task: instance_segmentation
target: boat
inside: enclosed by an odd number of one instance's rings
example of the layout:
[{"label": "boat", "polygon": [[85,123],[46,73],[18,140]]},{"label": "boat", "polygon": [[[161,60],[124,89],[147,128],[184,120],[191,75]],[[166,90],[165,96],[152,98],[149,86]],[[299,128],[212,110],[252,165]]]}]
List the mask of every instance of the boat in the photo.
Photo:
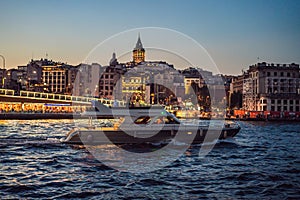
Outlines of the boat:
[{"label": "boat", "polygon": [[[89,126],[75,128],[69,132],[63,142],[70,144],[75,144],[94,145],[111,143],[116,144],[128,144],[159,143],[166,144],[172,141],[184,142],[190,144],[194,143],[198,144],[208,140],[206,138],[223,140],[229,138],[233,138],[240,130],[240,126],[236,123],[220,123],[209,121],[202,122],[196,121],[184,121],[180,120],[160,106],[142,107],[127,108],[125,107],[114,107],[110,108],[98,102],[93,102],[92,110],[82,114],[83,117],[88,117],[90,121]],[[96,126],[91,123],[93,119],[99,119],[112,120],[109,125]]]}]

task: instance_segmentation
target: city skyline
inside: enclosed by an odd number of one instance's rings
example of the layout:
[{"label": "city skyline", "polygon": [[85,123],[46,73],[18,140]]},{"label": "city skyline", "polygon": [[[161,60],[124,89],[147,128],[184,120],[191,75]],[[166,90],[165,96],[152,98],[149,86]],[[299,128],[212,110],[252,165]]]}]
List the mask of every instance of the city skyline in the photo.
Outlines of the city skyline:
[{"label": "city skyline", "polygon": [[[93,1],[24,1],[2,1],[1,6],[3,10],[0,15],[0,23],[2,30],[0,41],[1,47],[0,52],[6,59],[6,68],[15,68],[19,65],[27,64],[31,58],[38,59],[49,55],[47,58],[76,65],[82,62],[92,49],[110,36],[129,29],[152,26],[172,29],[183,33],[194,39],[206,49],[217,65],[222,74],[240,74],[243,69],[256,62],[293,63],[300,63],[299,49],[300,19],[299,13],[300,3],[296,1],[233,1],[229,3],[224,1],[192,1],[185,4],[171,1],[156,2],[123,2],[115,1],[111,2]],[[145,47],[150,46],[152,42],[142,36],[142,40]],[[137,38],[133,38],[128,47],[129,52],[133,47]],[[107,65],[110,57],[103,56],[104,63],[99,64]],[[115,49],[118,56],[118,45]],[[176,68],[182,68],[173,63]],[[107,52],[110,56],[113,52]],[[124,62],[129,60],[119,60]]]}]

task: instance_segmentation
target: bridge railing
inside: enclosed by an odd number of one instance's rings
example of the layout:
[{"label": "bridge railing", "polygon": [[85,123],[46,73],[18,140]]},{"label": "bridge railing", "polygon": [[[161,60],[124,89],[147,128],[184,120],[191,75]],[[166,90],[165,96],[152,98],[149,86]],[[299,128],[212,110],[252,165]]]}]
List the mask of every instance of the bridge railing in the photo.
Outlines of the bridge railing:
[{"label": "bridge railing", "polygon": [[3,95],[10,95],[14,96],[15,95],[15,91],[14,90],[4,89],[0,89],[0,94]]}]

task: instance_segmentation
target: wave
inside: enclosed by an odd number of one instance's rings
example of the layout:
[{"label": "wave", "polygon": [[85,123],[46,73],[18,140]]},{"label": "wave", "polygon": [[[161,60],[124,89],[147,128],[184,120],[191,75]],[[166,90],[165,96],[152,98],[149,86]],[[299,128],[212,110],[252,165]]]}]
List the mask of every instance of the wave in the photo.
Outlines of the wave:
[{"label": "wave", "polygon": [[60,144],[61,142],[59,138],[38,138],[34,137],[36,138],[10,138],[0,139],[0,147],[2,146],[13,145],[17,145],[15,146],[22,145],[39,144],[49,145],[50,144]]}]

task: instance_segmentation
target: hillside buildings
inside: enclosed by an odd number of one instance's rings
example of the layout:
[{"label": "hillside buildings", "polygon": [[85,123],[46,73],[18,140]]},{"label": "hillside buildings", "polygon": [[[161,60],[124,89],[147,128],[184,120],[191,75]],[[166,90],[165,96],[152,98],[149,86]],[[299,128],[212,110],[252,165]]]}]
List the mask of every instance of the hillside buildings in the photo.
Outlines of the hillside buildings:
[{"label": "hillside buildings", "polygon": [[21,90],[49,93],[65,94],[77,96],[85,96],[109,99],[112,100],[122,100],[128,103],[138,102],[141,103],[154,104],[161,103],[167,105],[173,101],[179,103],[185,100],[196,99],[194,104],[205,105],[208,109],[212,103],[222,103],[227,102],[228,108],[232,109],[250,111],[295,112],[300,112],[300,73],[298,64],[270,64],[264,62],[249,66],[248,70],[237,76],[217,75],[203,69],[194,67],[190,67],[183,70],[176,70],[173,65],[163,61],[146,61],[146,52],[139,35],[137,41],[132,51],[132,60],[125,63],[119,63],[115,51],[112,55],[107,66],[102,66],[96,63],[88,64],[81,64],[74,66],[46,59],[32,60],[26,65],[20,66],[16,69],[0,69],[0,88],[14,89],[17,92]]}]

